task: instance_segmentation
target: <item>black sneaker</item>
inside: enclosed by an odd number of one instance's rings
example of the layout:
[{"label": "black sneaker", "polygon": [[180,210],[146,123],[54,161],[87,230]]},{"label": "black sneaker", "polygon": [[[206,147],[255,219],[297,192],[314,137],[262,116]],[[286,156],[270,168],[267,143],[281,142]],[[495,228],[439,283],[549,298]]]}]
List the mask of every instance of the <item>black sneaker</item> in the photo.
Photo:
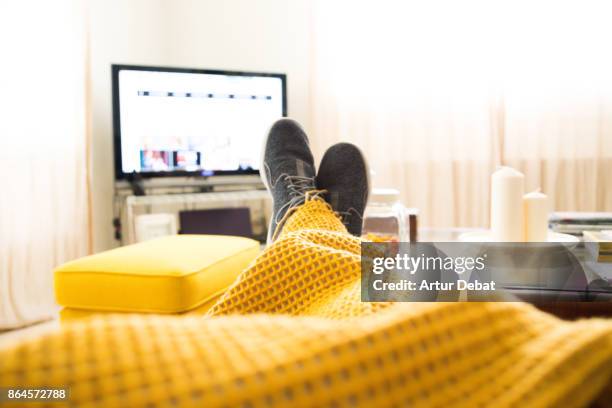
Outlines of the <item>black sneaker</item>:
[{"label": "black sneaker", "polygon": [[261,177],[264,184],[273,197],[273,212],[270,222],[267,240],[270,244],[280,231],[287,211],[304,203],[306,192],[315,190],[315,170],[314,161],[306,134],[296,121],[289,119],[280,119],[272,125],[265,140],[262,152],[263,158],[260,170]]},{"label": "black sneaker", "polygon": [[349,233],[356,236],[361,236],[363,221],[363,215],[369,194],[370,186],[368,165],[364,156],[358,147],[349,143],[339,143],[330,147],[325,153],[321,161],[316,179],[316,185],[318,189],[328,191],[322,195],[325,199],[338,214],[341,218]]}]

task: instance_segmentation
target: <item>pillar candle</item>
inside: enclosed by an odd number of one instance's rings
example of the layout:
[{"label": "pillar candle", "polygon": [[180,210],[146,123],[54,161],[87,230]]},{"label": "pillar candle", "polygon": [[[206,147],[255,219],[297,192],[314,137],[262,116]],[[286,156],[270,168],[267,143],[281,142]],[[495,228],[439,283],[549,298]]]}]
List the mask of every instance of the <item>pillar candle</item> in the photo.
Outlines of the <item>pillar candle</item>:
[{"label": "pillar candle", "polygon": [[548,226],[548,200],[547,196],[538,190],[524,195],[523,199],[524,211],[524,218],[525,240],[528,242],[547,242]]},{"label": "pillar candle", "polygon": [[523,200],[524,190],[524,175],[515,169],[508,167],[502,167],[493,173],[491,180],[491,227],[492,239],[497,242],[524,242]]}]

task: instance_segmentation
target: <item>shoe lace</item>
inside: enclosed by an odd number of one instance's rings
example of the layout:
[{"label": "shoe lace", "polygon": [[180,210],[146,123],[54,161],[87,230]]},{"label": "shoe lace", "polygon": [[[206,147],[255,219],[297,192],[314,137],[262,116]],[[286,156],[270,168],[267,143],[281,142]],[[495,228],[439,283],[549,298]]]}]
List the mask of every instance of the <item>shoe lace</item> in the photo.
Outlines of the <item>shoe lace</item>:
[{"label": "shoe lace", "polygon": [[306,194],[310,191],[315,190],[315,186],[314,177],[310,177],[294,175],[288,175],[286,174],[278,177],[287,183],[287,188],[290,199],[280,208],[275,217],[275,222],[279,223],[284,216],[279,218],[279,215],[290,209],[300,205],[306,200]]},{"label": "shoe lace", "polygon": [[[288,182],[287,188],[288,188],[291,199],[281,207],[275,216],[276,226],[272,236],[272,241],[276,240],[282,228],[282,226],[293,212],[301,205],[307,201],[315,199],[319,199],[322,200],[321,195],[327,192],[324,190],[318,190],[316,189],[313,177],[284,175],[283,180]],[[279,214],[284,212],[283,216],[279,220]]]}]

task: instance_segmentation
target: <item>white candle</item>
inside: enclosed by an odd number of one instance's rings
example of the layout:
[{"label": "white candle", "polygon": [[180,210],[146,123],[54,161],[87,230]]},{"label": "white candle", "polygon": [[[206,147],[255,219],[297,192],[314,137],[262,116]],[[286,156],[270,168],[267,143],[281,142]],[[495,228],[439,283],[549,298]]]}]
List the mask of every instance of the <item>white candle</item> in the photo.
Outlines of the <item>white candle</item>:
[{"label": "white candle", "polygon": [[493,173],[491,180],[491,228],[493,240],[497,242],[520,242],[524,241],[523,218],[524,175],[515,169],[508,167],[502,167]]},{"label": "white candle", "polygon": [[524,195],[523,199],[524,211],[524,218],[525,240],[528,242],[547,242],[548,226],[548,200],[547,196],[538,190]]}]

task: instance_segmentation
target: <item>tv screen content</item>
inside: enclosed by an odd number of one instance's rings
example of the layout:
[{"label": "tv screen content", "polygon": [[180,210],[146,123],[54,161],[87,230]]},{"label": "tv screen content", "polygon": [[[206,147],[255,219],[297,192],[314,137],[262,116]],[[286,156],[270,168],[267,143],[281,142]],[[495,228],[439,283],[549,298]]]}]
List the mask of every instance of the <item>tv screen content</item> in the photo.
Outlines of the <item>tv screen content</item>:
[{"label": "tv screen content", "polygon": [[184,175],[252,174],[258,171],[263,138],[274,121],[286,114],[285,76],[281,74],[270,74],[126,66],[113,65],[114,132],[115,136],[115,162],[117,178],[124,178],[130,174],[137,173],[144,177]]}]

